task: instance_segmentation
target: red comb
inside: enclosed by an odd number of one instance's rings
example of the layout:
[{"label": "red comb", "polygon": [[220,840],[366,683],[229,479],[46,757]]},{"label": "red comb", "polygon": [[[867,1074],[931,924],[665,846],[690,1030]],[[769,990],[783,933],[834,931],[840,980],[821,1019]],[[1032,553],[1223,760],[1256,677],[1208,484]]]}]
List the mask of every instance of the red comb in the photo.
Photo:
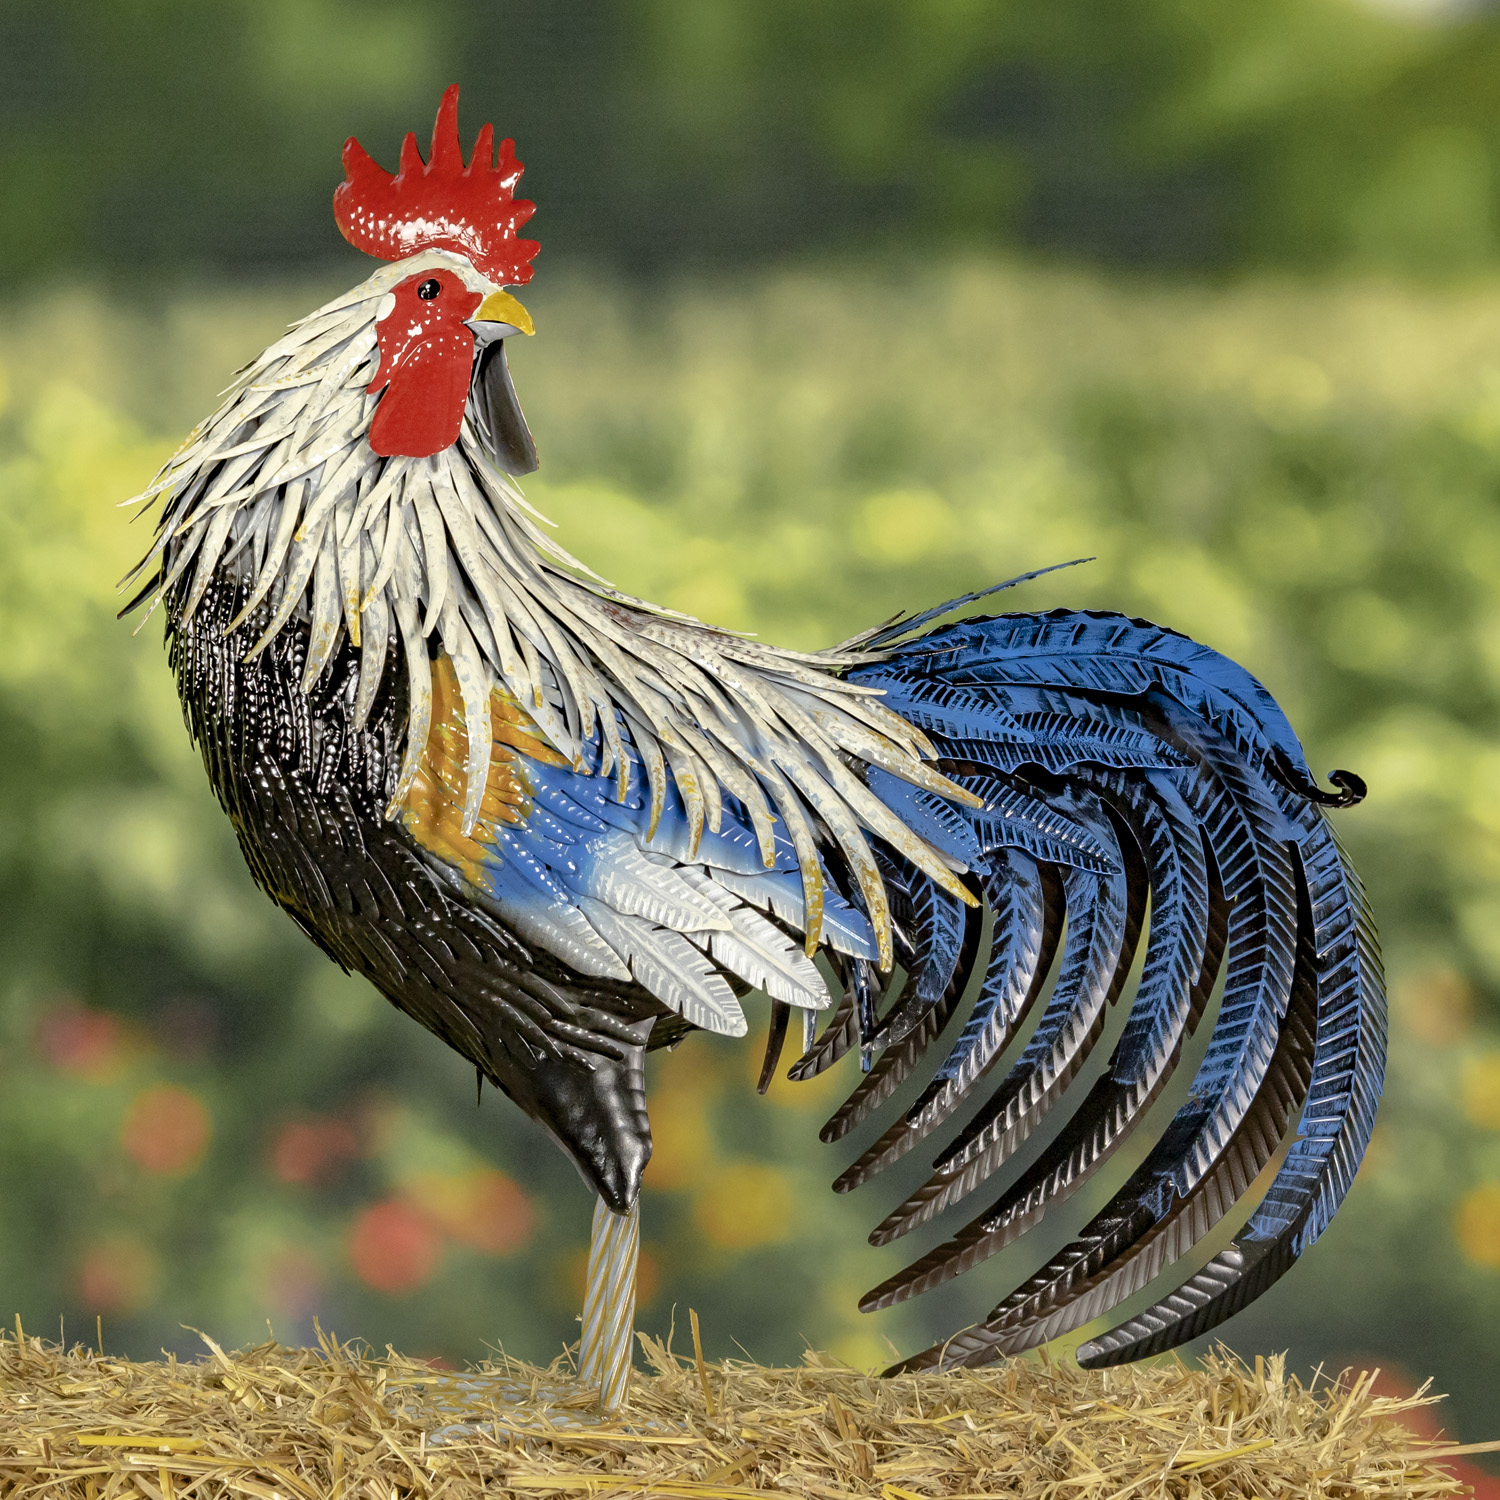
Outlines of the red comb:
[{"label": "red comb", "polygon": [[536,210],[532,202],[512,198],[523,169],[515,158],[513,141],[505,138],[493,163],[493,127],[487,123],[480,131],[468,164],[464,163],[457,127],[457,84],[445,91],[436,117],[429,160],[424,164],[414,134],[408,133],[402,147],[399,170],[394,176],[378,165],[353,136],[345,144],[342,157],[347,179],[334,192],[334,213],[343,236],[357,248],[385,260],[399,260],[424,249],[441,248],[462,253],[482,273],[497,283],[520,285],[532,277],[530,262],[540,248],[537,242],[516,238],[516,231]]}]

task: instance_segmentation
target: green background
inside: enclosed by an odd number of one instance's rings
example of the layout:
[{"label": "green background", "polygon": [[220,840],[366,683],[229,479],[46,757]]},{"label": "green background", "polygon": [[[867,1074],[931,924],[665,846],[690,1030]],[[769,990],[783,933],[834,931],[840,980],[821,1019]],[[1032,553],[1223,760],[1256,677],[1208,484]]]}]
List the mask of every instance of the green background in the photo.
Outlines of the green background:
[{"label": "green background", "polygon": [[[125,1351],[195,1348],[189,1324],[229,1341],[310,1339],[313,1325],[457,1362],[492,1344],[545,1360],[574,1334],[590,1202],[553,1147],[435,1043],[329,964],[252,887],[183,732],[154,621],[138,637],[114,621],[114,583],[146,543],[121,510],[246,358],[370,266],[336,237],[327,202],[350,130],[386,163],[456,78],[466,135],[487,118],[517,138],[543,252],[525,298],[540,328],[513,361],[545,464],[527,490],[570,547],[624,589],[804,648],[1022,570],[1086,554],[1097,561],[1025,586],[1014,607],[1115,607],[1186,631],[1245,662],[1286,705],[1318,770],[1349,765],[1371,782],[1370,801],[1336,820],[1371,887],[1395,995],[1391,1076],[1374,1145],[1345,1210],[1306,1261],[1223,1333],[1245,1354],[1289,1347],[1298,1368],[1374,1361],[1453,1393],[1447,1421],[1466,1440],[1500,1436],[1500,303],[1495,197],[1500,136],[1500,16],[1296,3],[612,0],[38,4],[0,0],[0,1224],[0,1311]],[[1123,1159],[1026,1244],[925,1303],[862,1319],[853,1302],[896,1263],[863,1243],[893,1189],[834,1199],[826,1185],[845,1160],[815,1140],[840,1083],[751,1091],[759,1047],[697,1039],[652,1066],[659,1149],[644,1196],[648,1329],[700,1312],[710,1351],[792,1361],[806,1342],[869,1365],[982,1313],[1127,1174]]]}]

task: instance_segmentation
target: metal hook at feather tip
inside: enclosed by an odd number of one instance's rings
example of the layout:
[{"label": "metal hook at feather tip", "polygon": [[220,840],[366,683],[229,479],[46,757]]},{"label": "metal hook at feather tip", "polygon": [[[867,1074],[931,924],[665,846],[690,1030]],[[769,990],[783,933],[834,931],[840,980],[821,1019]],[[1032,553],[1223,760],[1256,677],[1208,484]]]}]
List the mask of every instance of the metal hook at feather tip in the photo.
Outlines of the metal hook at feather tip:
[{"label": "metal hook at feather tip", "polygon": [[1271,757],[1271,763],[1278,778],[1287,788],[1296,792],[1315,804],[1336,809],[1352,808],[1363,802],[1368,796],[1368,786],[1365,780],[1357,774],[1346,769],[1335,769],[1329,772],[1327,780],[1339,790],[1334,792],[1325,791],[1306,775],[1302,774],[1283,751],[1277,749]]},{"label": "metal hook at feather tip", "polygon": [[1328,781],[1340,789],[1336,795],[1314,790],[1317,794],[1314,799],[1337,808],[1350,808],[1364,801],[1368,795],[1368,785],[1362,777],[1346,769],[1334,769],[1328,773]]}]

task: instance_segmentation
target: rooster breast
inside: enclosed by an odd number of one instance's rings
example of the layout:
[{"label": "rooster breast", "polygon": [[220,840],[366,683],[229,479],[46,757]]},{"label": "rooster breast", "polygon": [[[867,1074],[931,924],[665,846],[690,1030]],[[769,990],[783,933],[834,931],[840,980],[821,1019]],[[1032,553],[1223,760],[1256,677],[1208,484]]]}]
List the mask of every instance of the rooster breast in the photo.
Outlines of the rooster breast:
[{"label": "rooster breast", "polygon": [[[366,976],[386,998],[452,1046],[554,1136],[606,1203],[621,1210],[634,1200],[651,1147],[644,1097],[644,1056],[648,1043],[669,1041],[683,1025],[634,981],[585,976],[542,946],[521,939],[480,888],[464,879],[462,851],[442,845],[453,829],[436,815],[426,844],[411,836],[408,818],[389,821],[383,816],[398,774],[406,692],[399,669],[392,672],[362,730],[351,721],[359,652],[343,645],[310,693],[301,688],[309,630],[295,621],[250,663],[242,658],[264,627],[263,608],[226,635],[248,589],[227,572],[214,580],[189,622],[172,626],[172,664],[191,731],[256,882],[343,968]],[[523,795],[522,751],[497,739],[494,813]],[[416,806],[440,802],[441,763],[429,767]]]}]

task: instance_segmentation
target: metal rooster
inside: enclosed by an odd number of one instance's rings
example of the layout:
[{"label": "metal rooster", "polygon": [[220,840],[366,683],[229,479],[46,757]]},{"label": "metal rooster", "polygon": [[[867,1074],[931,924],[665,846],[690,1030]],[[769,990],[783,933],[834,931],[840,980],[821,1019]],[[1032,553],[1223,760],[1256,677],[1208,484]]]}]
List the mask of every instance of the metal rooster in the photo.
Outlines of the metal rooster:
[{"label": "metal rooster", "polygon": [[[134,603],[164,604],[173,667],[190,729],[256,881],[320,946],[457,1050],[554,1137],[598,1195],[583,1374],[617,1402],[629,1357],[637,1196],[651,1150],[644,1055],[697,1029],[743,1036],[746,991],[771,997],[767,1080],[799,1011],[804,1080],[857,1049],[865,1071],[822,1135],[840,1139],[890,1099],[941,1038],[930,1080],[834,1184],[857,1188],[968,1108],[925,1182],[870,1235],[880,1245],[974,1199],[1060,1102],[1068,1119],[1039,1154],[942,1243],[866,1296],[879,1309],[938,1285],[1008,1245],[1091,1178],[1157,1099],[1218,987],[1218,1016],[1186,1100],[1128,1181],[1067,1247],[976,1324],[897,1368],[980,1363],[1045,1342],[1103,1314],[1190,1252],[1293,1135],[1272,1185],[1233,1241],[1149,1310],[1081,1346],[1081,1363],[1106,1366],[1170,1348],[1213,1327],[1271,1286],[1330,1222],[1366,1149],[1383,1074],[1385,1017],[1379,959],[1364,894],[1321,809],[1364,794],[1347,772],[1320,791],[1289,725],[1264,687],[1229,660],[1170,631],[1118,615],[1063,611],[933,623],[977,594],[808,655],[760,644],[616,592],[546,537],[514,481],[538,462],[506,365],[505,341],[533,324],[506,286],[528,282],[536,244],[515,235],[534,207],[512,196],[522,167],[486,124],[465,163],[452,88],[443,97],[427,162],[409,134],[394,177],[349,140],[334,215],[348,240],[390,264],[302,321],[242,371],[223,402],[139,497],[161,507]],[[1145,946],[1126,1024],[1093,1084],[1072,1091],[1136,960]],[[1035,1016],[1029,1039],[1003,1075],[991,1069]]]}]

